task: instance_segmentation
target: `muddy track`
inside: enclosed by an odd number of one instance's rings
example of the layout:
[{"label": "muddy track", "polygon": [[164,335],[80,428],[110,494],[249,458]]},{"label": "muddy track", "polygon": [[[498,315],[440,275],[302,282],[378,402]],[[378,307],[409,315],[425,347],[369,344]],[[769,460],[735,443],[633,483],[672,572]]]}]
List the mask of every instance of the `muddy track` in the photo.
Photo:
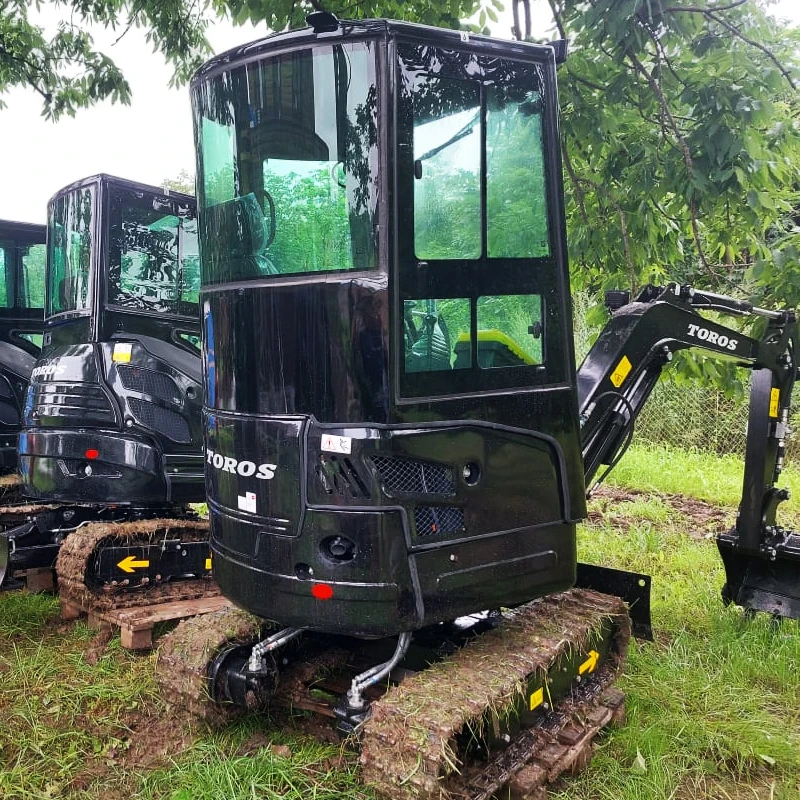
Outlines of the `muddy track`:
[{"label": "muddy track", "polygon": [[[582,589],[532,602],[505,615],[501,624],[471,641],[452,656],[408,677],[372,705],[372,713],[360,733],[364,780],[385,797],[395,800],[440,800],[447,798],[487,799],[525,770],[529,786],[543,785],[590,753],[592,737],[620,711],[621,695],[607,691],[626,655],[631,623],[621,600]],[[208,698],[207,664],[227,642],[252,642],[259,638],[259,620],[242,611],[230,610],[185,621],[163,640],[158,655],[157,677],[168,703],[186,709],[213,724],[225,721],[231,713]],[[587,651],[608,623],[615,631],[609,656],[590,678],[575,686],[553,712],[541,714],[536,724],[524,730],[507,750],[481,766],[460,762],[456,740],[471,725],[481,726],[488,708],[501,717],[519,706],[533,675],[542,682],[555,663]],[[321,651],[316,659],[288,666],[280,679],[274,705],[310,708],[322,705],[307,693],[316,676],[346,666],[349,653],[333,648]],[[566,735],[574,747],[562,745]]]},{"label": "muddy track", "polygon": [[159,646],[156,671],[162,697],[173,707],[186,710],[212,725],[222,724],[238,712],[231,706],[226,707],[213,703],[208,695],[206,669],[209,662],[225,644],[253,642],[260,637],[263,622],[257,618],[239,609],[231,608],[197,617],[182,622],[168,635],[163,638]]},{"label": "muddy track", "polygon": [[188,542],[209,539],[209,529],[207,521],[188,519],[150,519],[123,523],[108,522],[87,524],[67,536],[60,548],[56,564],[59,592],[63,600],[81,608],[102,611],[148,605],[178,600],[188,600],[218,594],[218,588],[211,577],[194,578],[153,583],[128,589],[123,585],[98,587],[90,584],[89,572],[93,556],[102,545],[139,544],[151,544],[167,538]]},{"label": "muddy track", "polygon": [[520,771],[534,753],[543,761],[540,785],[555,778],[559,770],[554,750],[552,763],[547,763],[548,746],[558,744],[558,730],[545,728],[528,736],[531,748],[520,747],[518,756],[497,771],[490,765],[476,771],[461,763],[455,738],[469,726],[478,726],[487,708],[499,716],[516,705],[531,675],[544,675],[560,657],[585,650],[606,619],[617,624],[613,653],[594,677],[594,689],[574,710],[568,708],[569,699],[565,700],[566,717],[555,728],[582,724],[613,679],[625,656],[631,628],[624,604],[620,599],[584,590],[575,590],[536,601],[515,610],[496,628],[479,637],[447,659],[408,678],[372,706],[372,713],[363,730],[361,763],[365,781],[385,796],[398,800],[438,800],[442,798],[489,798]]}]

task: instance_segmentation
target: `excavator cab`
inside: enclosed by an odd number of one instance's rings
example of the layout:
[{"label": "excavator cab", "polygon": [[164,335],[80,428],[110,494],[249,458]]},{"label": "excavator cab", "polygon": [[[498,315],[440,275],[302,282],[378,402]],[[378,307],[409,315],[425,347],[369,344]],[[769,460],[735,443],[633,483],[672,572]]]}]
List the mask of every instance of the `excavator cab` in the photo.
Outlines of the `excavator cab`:
[{"label": "excavator cab", "polygon": [[33,224],[0,220],[0,472],[14,471],[17,464],[17,442],[30,375],[40,351],[42,341],[45,268],[45,226]]},{"label": "excavator cab", "polygon": [[34,370],[25,408],[24,428],[20,436],[20,474],[25,493],[32,498],[55,502],[159,506],[203,500],[200,409],[201,381],[198,308],[199,264],[194,197],[99,174],[68,186],[53,197],[48,206],[47,284],[43,350]]},{"label": "excavator cab", "polygon": [[585,508],[559,156],[555,66],[560,47],[505,42],[391,21],[339,22],[322,13],[311,28],[264,40],[205,65],[193,82],[202,260],[201,314],[204,341],[206,475],[215,577],[224,595],[254,613],[289,626],[366,637],[397,635],[484,609],[511,606],[573,586],[576,578],[575,527]]}]

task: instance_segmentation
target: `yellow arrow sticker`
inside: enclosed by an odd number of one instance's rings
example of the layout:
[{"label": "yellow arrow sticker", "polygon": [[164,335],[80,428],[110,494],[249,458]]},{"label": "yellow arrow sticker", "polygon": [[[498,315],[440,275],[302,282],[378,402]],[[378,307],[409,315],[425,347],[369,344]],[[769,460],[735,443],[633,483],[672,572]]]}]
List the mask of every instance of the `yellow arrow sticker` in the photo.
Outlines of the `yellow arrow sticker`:
[{"label": "yellow arrow sticker", "polygon": [[579,674],[591,673],[595,670],[600,654],[594,650],[589,650],[589,656],[586,661],[581,664],[579,668]]},{"label": "yellow arrow sticker", "polygon": [[778,418],[779,414],[779,406],[780,390],[777,388],[772,388],[770,396],[769,415],[773,418]]},{"label": "yellow arrow sticker", "polygon": [[610,377],[610,380],[615,387],[619,388],[628,376],[632,368],[632,364],[628,358],[623,355]]},{"label": "yellow arrow sticker", "polygon": [[213,558],[209,557],[205,560],[205,569],[207,570],[211,570],[212,566],[212,559]]},{"label": "yellow arrow sticker", "polygon": [[529,707],[531,711],[534,710],[543,703],[544,695],[544,691],[543,687],[541,687],[531,694],[530,698]]},{"label": "yellow arrow sticker", "polygon": [[123,572],[132,573],[138,568],[148,568],[150,564],[150,560],[137,560],[136,556],[131,555],[119,562],[117,565]]}]

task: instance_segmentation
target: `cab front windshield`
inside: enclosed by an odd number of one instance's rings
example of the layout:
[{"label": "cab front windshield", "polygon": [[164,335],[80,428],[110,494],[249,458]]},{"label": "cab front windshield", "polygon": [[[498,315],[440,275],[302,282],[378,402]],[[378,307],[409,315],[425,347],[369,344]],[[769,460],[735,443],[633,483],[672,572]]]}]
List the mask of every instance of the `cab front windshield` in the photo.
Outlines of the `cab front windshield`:
[{"label": "cab front windshield", "polygon": [[199,85],[194,92],[195,129],[198,140],[198,198],[202,223],[203,283],[216,283],[312,272],[374,269],[376,265],[377,149],[377,100],[373,46],[364,42],[318,47],[258,61],[225,72]]}]

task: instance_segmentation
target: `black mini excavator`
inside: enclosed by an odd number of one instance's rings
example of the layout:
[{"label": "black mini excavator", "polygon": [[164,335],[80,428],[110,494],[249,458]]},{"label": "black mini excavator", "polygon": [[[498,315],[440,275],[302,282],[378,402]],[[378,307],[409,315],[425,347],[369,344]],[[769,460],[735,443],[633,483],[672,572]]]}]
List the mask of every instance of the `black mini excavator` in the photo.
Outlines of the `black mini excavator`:
[{"label": "black mini excavator", "polygon": [[[19,442],[19,471],[24,495],[49,506],[0,537],[0,570],[4,574],[59,563],[59,586],[62,596],[70,592],[99,592],[110,603],[152,602],[159,595],[186,597],[206,592],[210,568],[206,526],[185,507],[205,499],[202,468],[201,375],[198,304],[199,278],[195,198],[100,174],[68,186],[53,197],[48,208],[47,282],[43,350],[32,372]],[[110,599],[109,585],[126,590],[120,600]]]},{"label": "black mini excavator", "polygon": [[[281,704],[329,715],[340,731],[360,738],[364,778],[388,798],[488,798],[509,783],[521,797],[583,756],[594,733],[620,711],[620,695],[611,686],[633,626],[646,633],[649,627],[649,577],[576,564],[576,523],[586,516],[586,482],[623,450],[640,407],[673,349],[697,345],[755,368],[753,439],[739,529],[724,540],[730,600],[746,603],[757,572],[793,553],[794,541],[772,522],[780,495],[773,490],[794,374],[795,317],[675,286],[653,289],[619,311],[579,372],[575,372],[559,145],[556,67],[565,57],[564,43],[538,46],[383,20],[342,22],[317,12],[306,29],[279,34],[214,59],[195,76],[192,87],[197,143],[205,402],[205,465],[215,577],[223,594],[244,610],[182,623],[160,648],[159,676],[170,697],[210,716],[236,705],[252,708]],[[761,314],[768,324],[762,339],[750,340],[700,316],[702,308]]]},{"label": "black mini excavator", "polygon": [[22,420],[22,411],[31,374],[40,350],[42,341],[45,269],[45,225],[0,220],[0,472],[11,473],[16,471],[18,438]]}]

